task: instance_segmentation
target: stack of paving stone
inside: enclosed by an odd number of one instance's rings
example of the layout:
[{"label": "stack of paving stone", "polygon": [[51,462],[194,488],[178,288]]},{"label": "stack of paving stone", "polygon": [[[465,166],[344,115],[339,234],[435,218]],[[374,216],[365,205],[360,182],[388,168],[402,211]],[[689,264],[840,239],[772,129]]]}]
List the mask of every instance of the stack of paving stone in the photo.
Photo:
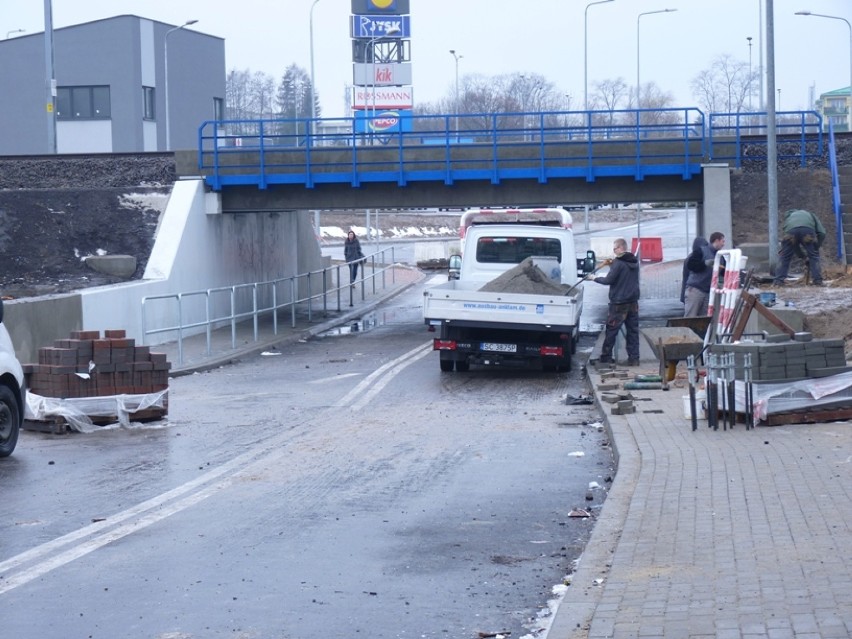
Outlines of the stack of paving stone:
[{"label": "stack of paving stone", "polygon": [[851,370],[846,364],[844,349],[844,341],[840,339],[817,339],[808,341],[788,340],[781,342],[757,343],[717,344],[710,347],[713,354],[733,353],[735,357],[735,375],[738,380],[744,380],[745,354],[751,353],[752,379],[757,382],[769,382],[790,381],[831,376]]},{"label": "stack of paving stone", "polygon": [[168,389],[168,372],[171,366],[165,353],[151,353],[149,346],[136,346],[134,339],[127,338],[124,330],[106,330],[102,338],[99,331],[73,331],[68,339],[55,340],[53,346],[39,348],[38,363],[24,365],[29,391],[40,396],[55,398],[78,398],[157,393]]}]

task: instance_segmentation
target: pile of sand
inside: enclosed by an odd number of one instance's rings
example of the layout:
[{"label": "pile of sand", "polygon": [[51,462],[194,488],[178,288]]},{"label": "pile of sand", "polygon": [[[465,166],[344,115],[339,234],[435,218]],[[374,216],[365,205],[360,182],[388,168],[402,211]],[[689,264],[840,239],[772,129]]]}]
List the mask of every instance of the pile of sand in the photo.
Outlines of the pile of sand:
[{"label": "pile of sand", "polygon": [[535,265],[532,258],[526,258],[516,266],[508,270],[493,280],[478,289],[483,292],[497,292],[527,294],[558,295],[565,295],[570,287],[550,279],[540,268]]}]

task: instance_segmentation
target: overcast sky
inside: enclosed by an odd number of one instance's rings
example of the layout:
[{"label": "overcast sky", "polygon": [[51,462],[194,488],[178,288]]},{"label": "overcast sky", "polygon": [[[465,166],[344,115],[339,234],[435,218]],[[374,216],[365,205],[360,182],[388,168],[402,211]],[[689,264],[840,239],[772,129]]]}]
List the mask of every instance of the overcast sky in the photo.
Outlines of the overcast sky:
[{"label": "overcast sky", "polygon": [[[415,104],[452,95],[456,67],[450,48],[461,54],[459,74],[539,73],[555,84],[559,93],[571,95],[574,108],[582,108],[584,88],[584,15],[588,0],[537,0],[531,3],[505,0],[411,0],[411,45]],[[590,94],[595,81],[621,77],[632,87],[637,81],[637,15],[670,7],[677,12],[646,15],[640,19],[640,82],[655,81],[662,89],[673,94],[677,106],[696,106],[689,82],[723,53],[749,62],[748,36],[752,36],[751,63],[756,71],[760,61],[760,7],[766,0],[616,0],[588,8],[588,73]],[[227,68],[266,72],[278,80],[291,62],[310,70],[309,19],[312,0],[53,0],[54,29],[127,13],[175,25],[197,18],[192,29],[225,39]],[[779,110],[807,109],[811,86],[817,94],[850,85],[850,30],[842,20],[793,15],[802,9],[852,20],[852,0],[775,0],[776,87],[780,90]],[[314,51],[316,83],[324,117],[344,116],[344,89],[353,80],[349,28],[350,0],[319,0],[314,10]],[[0,38],[19,28],[31,33],[44,31],[43,0],[5,0],[0,11]]]}]

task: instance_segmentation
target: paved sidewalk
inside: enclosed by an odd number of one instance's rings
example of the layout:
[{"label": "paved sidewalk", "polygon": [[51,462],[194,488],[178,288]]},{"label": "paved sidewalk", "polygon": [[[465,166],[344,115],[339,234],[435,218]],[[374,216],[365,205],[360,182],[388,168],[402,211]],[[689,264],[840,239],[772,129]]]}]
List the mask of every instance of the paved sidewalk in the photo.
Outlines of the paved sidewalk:
[{"label": "paved sidewalk", "polygon": [[[547,639],[610,638],[828,639],[852,637],[852,425],[845,423],[781,426],[711,431],[702,420],[694,433],[684,414],[682,397],[689,391],[673,386],[671,390],[631,391],[639,399],[635,415],[611,416],[610,405],[602,404],[619,464],[616,477],[571,584],[555,616]],[[630,371],[655,373],[658,364],[643,357],[642,367]],[[595,390],[601,381],[597,372],[589,366],[589,379]]]}]

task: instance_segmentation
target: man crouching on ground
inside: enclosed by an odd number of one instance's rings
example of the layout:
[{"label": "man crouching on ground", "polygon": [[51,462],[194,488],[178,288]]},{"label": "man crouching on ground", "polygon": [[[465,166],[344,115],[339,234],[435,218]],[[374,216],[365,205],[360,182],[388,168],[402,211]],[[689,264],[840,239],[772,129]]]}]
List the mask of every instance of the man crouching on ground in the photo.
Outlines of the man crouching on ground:
[{"label": "man crouching on ground", "polygon": [[622,325],[626,327],[626,346],[629,366],[639,366],[639,356],[638,301],[640,297],[639,278],[639,262],[635,255],[627,250],[627,243],[624,238],[614,240],[613,249],[615,256],[607,275],[599,277],[588,276],[587,278],[601,284],[609,286],[609,304],[605,338],[603,344],[599,361],[603,363],[613,362],[613,350],[617,335]]}]

